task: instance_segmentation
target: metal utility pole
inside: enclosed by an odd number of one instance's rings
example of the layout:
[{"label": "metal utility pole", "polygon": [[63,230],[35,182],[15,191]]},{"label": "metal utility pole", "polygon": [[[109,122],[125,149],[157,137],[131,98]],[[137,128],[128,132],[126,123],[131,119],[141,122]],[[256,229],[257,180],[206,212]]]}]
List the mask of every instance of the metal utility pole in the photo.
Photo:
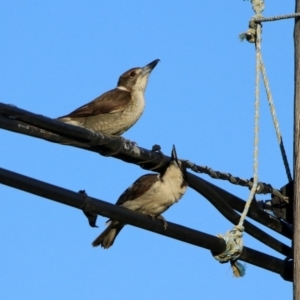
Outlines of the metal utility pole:
[{"label": "metal utility pole", "polygon": [[[294,39],[294,60],[295,64],[294,71],[295,86],[294,91],[294,235],[293,239],[294,255],[294,281],[293,285],[294,291],[294,300],[300,300],[300,159],[299,155],[300,151],[300,88],[300,18],[295,18]],[[300,0],[296,0],[296,7],[295,9],[296,13],[300,12]]]}]

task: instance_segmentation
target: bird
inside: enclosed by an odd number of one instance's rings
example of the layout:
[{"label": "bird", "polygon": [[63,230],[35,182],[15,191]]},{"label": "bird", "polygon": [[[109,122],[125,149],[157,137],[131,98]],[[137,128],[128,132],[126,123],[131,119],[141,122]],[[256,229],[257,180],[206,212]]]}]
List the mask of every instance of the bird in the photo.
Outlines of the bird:
[{"label": "bird", "polygon": [[[167,210],[170,206],[179,201],[186,191],[187,187],[187,176],[186,169],[182,166],[182,162],[178,159],[175,146],[172,147],[171,158],[166,168],[159,174],[147,174],[140,177],[127,189],[123,192],[117,201],[116,205],[135,211],[148,215],[152,218],[161,219],[164,223],[164,228],[167,229],[167,223],[161,214]],[[115,239],[121,230],[125,225],[124,223],[111,219],[107,221],[108,226],[92,243],[93,247],[101,246],[106,249],[113,245]]]},{"label": "bird", "polygon": [[116,88],[106,92],[90,102],[80,107],[68,114],[55,119],[57,120],[66,123],[86,128],[102,134],[119,136],[133,126],[141,116],[144,110],[145,104],[145,100],[144,95],[150,73],[153,70],[160,60],[156,59],[142,68],[139,67],[130,69],[120,76]]}]

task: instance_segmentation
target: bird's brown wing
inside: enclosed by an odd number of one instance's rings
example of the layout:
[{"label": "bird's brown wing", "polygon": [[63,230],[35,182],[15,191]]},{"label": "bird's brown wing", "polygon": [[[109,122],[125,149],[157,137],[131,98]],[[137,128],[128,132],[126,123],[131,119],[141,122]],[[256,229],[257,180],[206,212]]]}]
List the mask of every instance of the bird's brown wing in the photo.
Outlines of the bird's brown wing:
[{"label": "bird's brown wing", "polygon": [[123,192],[119,198],[116,203],[116,205],[122,205],[124,202],[133,200],[137,198],[143,194],[150,189],[150,188],[155,182],[159,180],[158,175],[156,174],[148,174],[142,176],[138,179],[127,189]]},{"label": "bird's brown wing", "polygon": [[80,107],[69,114],[59,118],[70,117],[84,117],[96,115],[101,114],[106,114],[119,112],[123,111],[126,106],[128,105],[131,100],[131,93],[127,91],[121,90],[116,88],[105,93],[98,97],[92,101]]}]

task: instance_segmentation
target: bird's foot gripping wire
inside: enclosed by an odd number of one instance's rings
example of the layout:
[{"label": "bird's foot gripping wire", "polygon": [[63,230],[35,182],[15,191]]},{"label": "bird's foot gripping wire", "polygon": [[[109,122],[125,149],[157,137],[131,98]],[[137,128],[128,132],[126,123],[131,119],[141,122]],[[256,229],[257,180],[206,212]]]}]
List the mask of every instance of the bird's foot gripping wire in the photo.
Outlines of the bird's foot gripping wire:
[{"label": "bird's foot gripping wire", "polygon": [[[107,149],[105,150],[103,149],[99,150],[99,153],[104,156],[114,156],[119,154],[124,148],[126,149],[130,149],[137,146],[137,143],[124,138],[125,137],[119,136],[118,135],[118,139],[113,142],[113,144],[112,149],[108,150]],[[110,137],[114,137],[116,136],[112,136]],[[105,146],[104,143],[103,145]]]},{"label": "bird's foot gripping wire", "polygon": [[155,219],[162,220],[163,224],[164,230],[166,230],[168,226],[168,224],[165,218],[161,215],[157,216],[152,214],[149,215],[154,221]]},{"label": "bird's foot gripping wire", "polygon": [[138,146],[139,145],[135,142],[125,138],[121,136],[120,137],[123,141],[125,145],[125,147],[128,146],[132,146],[130,147],[134,146]]}]

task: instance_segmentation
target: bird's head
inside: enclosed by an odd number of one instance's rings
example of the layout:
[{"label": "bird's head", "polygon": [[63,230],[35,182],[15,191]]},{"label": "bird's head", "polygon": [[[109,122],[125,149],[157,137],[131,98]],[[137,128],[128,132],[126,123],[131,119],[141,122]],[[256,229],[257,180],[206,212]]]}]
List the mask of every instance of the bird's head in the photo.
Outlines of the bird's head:
[{"label": "bird's head", "polygon": [[142,68],[133,68],[127,71],[120,76],[118,83],[118,88],[126,90],[130,92],[134,90],[140,91],[144,92],[146,88],[147,84],[148,78],[151,72],[159,62],[159,59],[157,59]]}]

